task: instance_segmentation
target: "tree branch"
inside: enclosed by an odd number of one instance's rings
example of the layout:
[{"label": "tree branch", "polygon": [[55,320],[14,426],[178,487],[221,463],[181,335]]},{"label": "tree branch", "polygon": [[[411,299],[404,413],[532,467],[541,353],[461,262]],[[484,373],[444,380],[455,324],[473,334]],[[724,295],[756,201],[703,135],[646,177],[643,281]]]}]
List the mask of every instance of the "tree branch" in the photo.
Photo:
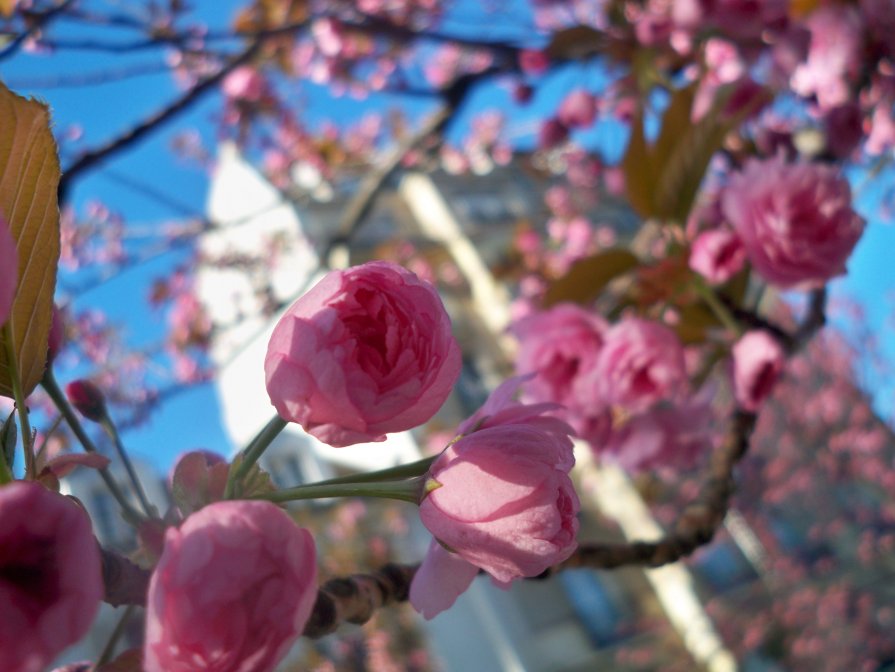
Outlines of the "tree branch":
[{"label": "tree branch", "polygon": [[442,94],[445,101],[444,106],[425,119],[420,128],[400,142],[380,165],[366,175],[356,193],[343,212],[336,233],[327,243],[320,258],[327,262],[334,248],[348,243],[364,221],[386,181],[395,173],[406,156],[428,138],[442,132],[457,111],[463,104],[476,82],[492,73],[491,70],[459,78]]},{"label": "tree branch", "polygon": [[55,6],[38,15],[30,14],[30,26],[23,32],[15,36],[0,52],[0,61],[10,57],[16,53],[23,42],[41,30],[45,28],[52,19],[71,6],[76,0],[63,0]]},{"label": "tree branch", "polygon": [[790,355],[798,351],[819,331],[826,325],[826,306],[828,295],[826,286],[811,291],[809,296],[808,305],[805,316],[796,330],[792,332],[756,313],[734,305],[728,301],[724,302],[738,320],[753,329],[763,329],[773,334],[781,343]]},{"label": "tree branch", "polygon": [[199,82],[174,102],[152,114],[134,127],[97,148],[86,152],[77,159],[64,171],[59,184],[59,202],[63,203],[72,182],[85,171],[135,144],[149,134],[189,109],[206,93],[216,87],[231,71],[247,62],[257,54],[262,42],[256,41],[239,54],[231,59],[215,74]]},{"label": "tree branch", "polygon": [[689,555],[695,550],[711,541],[724,519],[735,487],[733,475],[734,468],[746,453],[756,420],[755,414],[737,411],[734,416],[725,445],[713,455],[701,497],[686,507],[676,523],[673,532],[654,542],[636,542],[620,544],[588,544],[580,546],[568,560],[548,571],[548,575],[560,569],[584,567],[603,569],[611,569],[623,566],[636,565],[660,566],[674,562]]}]

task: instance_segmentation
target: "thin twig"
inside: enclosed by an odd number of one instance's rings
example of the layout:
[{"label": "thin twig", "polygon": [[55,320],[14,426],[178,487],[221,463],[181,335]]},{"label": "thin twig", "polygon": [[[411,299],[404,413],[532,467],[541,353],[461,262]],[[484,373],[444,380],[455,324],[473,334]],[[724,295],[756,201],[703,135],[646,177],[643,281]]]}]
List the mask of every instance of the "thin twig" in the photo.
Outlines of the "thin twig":
[{"label": "thin twig", "polygon": [[65,10],[75,2],[75,0],[62,0],[59,4],[36,16],[32,15],[31,21],[27,29],[12,39],[0,52],[0,61],[10,57],[15,54],[23,43],[29,38],[45,28],[51,20]]},{"label": "thin twig", "polygon": [[128,605],[123,612],[116,625],[109,637],[105,646],[96,663],[95,669],[101,669],[101,667],[110,661],[117,645],[125,631],[125,626],[132,615],[134,611],[134,605]]},{"label": "thin twig", "polygon": [[[41,383],[42,386],[65,419],[86,452],[91,453],[99,453],[93,442],[87,434],[54,377],[52,368],[48,368]],[[98,471],[107,488],[122,509],[123,518],[135,526],[143,519],[142,515],[131,505],[106,467],[101,467]]]},{"label": "thin twig", "polygon": [[763,329],[773,334],[783,346],[790,355],[800,350],[819,331],[826,325],[826,316],[825,312],[828,295],[826,286],[811,291],[808,301],[808,305],[805,316],[796,330],[792,332],[760,315],[752,311],[726,303],[727,307],[733,312],[737,320],[754,329]]}]

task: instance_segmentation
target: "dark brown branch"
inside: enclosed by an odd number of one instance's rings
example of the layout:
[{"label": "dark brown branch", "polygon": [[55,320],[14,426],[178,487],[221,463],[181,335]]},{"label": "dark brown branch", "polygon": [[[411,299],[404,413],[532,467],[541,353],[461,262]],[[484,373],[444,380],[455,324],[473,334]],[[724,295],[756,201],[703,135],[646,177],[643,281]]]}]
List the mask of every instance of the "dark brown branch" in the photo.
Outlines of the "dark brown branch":
[{"label": "dark brown branch", "polygon": [[799,327],[793,335],[793,342],[790,350],[790,354],[804,346],[819,331],[826,325],[826,306],[828,295],[828,291],[826,286],[821,288],[811,292],[809,299],[809,303],[806,315],[803,319]]},{"label": "dark brown branch", "polygon": [[59,202],[63,203],[71,183],[85,171],[135,144],[149,134],[189,109],[200,100],[203,95],[214,88],[233,70],[253,58],[260,48],[262,42],[254,42],[242,52],[228,61],[217,73],[202,80],[190,89],[174,102],[152,114],[134,127],[97,148],[86,152],[73,162],[63,173],[59,186]]},{"label": "dark brown branch", "polygon": [[388,564],[371,574],[358,574],[345,578],[336,578],[325,583],[320,589],[309,620],[302,635],[312,638],[318,638],[333,632],[343,623],[363,624],[370,620],[378,608],[408,600],[411,581],[419,566]]},{"label": "dark brown branch", "polygon": [[819,331],[825,326],[826,322],[825,312],[827,299],[827,286],[811,291],[806,314],[798,328],[793,333],[781,326],[752,311],[736,306],[725,300],[726,307],[731,310],[738,321],[753,329],[763,329],[773,334],[780,342],[789,354],[793,354],[799,350]]},{"label": "dark brown branch", "polygon": [[755,414],[738,411],[733,417],[730,430],[724,446],[714,455],[710,464],[702,495],[694,502],[686,507],[678,519],[673,532],[661,539],[653,542],[635,542],[624,544],[590,544],[580,546],[572,557],[552,570],[580,567],[611,569],[623,566],[636,565],[660,566],[677,561],[710,541],[724,520],[735,486],[733,475],[734,468],[747,451],[756,420]]},{"label": "dark brown branch", "polygon": [[170,70],[169,66],[160,62],[156,62],[131,65],[123,68],[38,78],[34,77],[23,77],[6,81],[10,89],[48,89],[77,88],[110,84],[133,78],[162,73]]},{"label": "dark brown branch", "polygon": [[398,144],[380,165],[369,171],[362,181],[357,191],[345,208],[340,219],[336,233],[324,248],[321,258],[327,260],[335,248],[348,242],[366,218],[384,184],[397,169],[407,154],[427,138],[440,131],[452,116],[453,108],[447,104],[425,119],[419,129],[408,136]]},{"label": "dark brown branch", "polygon": [[489,71],[460,78],[442,93],[445,103],[441,108],[425,119],[419,129],[402,140],[382,163],[365,176],[358,190],[343,212],[339,223],[337,232],[328,242],[320,258],[327,261],[335,248],[348,243],[364,221],[386,181],[397,171],[405,157],[427,139],[441,133],[465,101],[474,84],[484,76],[493,74]]}]

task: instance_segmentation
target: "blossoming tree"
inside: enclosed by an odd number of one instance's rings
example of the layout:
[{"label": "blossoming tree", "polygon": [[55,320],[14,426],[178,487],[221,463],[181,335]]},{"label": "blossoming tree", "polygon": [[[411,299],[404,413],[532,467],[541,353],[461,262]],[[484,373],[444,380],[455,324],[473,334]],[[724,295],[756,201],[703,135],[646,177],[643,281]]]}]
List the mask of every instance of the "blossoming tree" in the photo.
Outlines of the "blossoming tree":
[{"label": "blossoming tree", "polygon": [[[100,603],[146,606],[144,644],[111,662],[105,655],[76,669],[225,672],[274,670],[299,636],[320,637],[346,622],[365,623],[379,607],[406,600],[427,619],[449,608],[480,572],[502,587],[575,567],[658,566],[681,559],[713,541],[738,487],[763,502],[777,493],[748,462],[753,433],[780,378],[812,384],[798,369],[800,353],[825,324],[828,282],[842,275],[865,227],[842,165],[872,177],[885,170],[895,144],[895,6],[885,0],[834,1],[634,0],[511,3],[489,9],[488,22],[524,17],[519,38],[496,40],[485,23],[463,30],[456,23],[482,9],[424,0],[333,2],[266,0],[247,2],[226,30],[209,29],[185,2],[154,3],[122,10],[86,0],[6,0],[0,7],[9,36],[0,60],[28,49],[49,59],[76,48],[116,52],[169,49],[165,65],[182,89],[177,98],[112,138],[85,149],[60,133],[62,168],[46,107],[0,86],[0,392],[16,405],[0,431],[0,587],[7,598],[0,622],[0,669],[37,672],[85,634]],[[216,132],[235,140],[288,198],[311,198],[299,187],[310,170],[315,185],[353,190],[343,218],[318,251],[327,264],[335,249],[350,245],[387,180],[401,170],[479,171],[517,159],[545,180],[548,220],[517,231],[510,273],[516,369],[432,458],[379,471],[278,488],[257,462],[289,422],[335,448],[374,441],[427,424],[452,392],[463,360],[431,269],[412,253],[329,271],[290,306],[270,304],[268,314],[280,313],[263,365],[273,418],[230,462],[202,452],[189,453],[171,471],[172,509],[146,496],[113,418],[128,403],[136,421],[163,400],[142,375],[148,362],[169,368],[178,386],[215,376],[203,354],[216,329],[193,294],[189,263],[152,286],[152,302],[169,307],[171,333],[160,355],[125,353],[97,318],[53,307],[58,267],[97,266],[111,275],[154,254],[124,244],[129,224],[99,203],[79,215],[70,202],[72,190],[86,175],[142,142],[213,92],[221,94]],[[298,499],[382,497],[415,504],[432,540],[421,564],[357,568],[357,574],[318,585],[316,541],[279,506]],[[678,471],[694,479],[659,540],[606,544],[579,537],[580,501],[571,478],[575,439],[600,459],[635,473]],[[74,469],[97,469],[140,541],[139,563],[97,544],[83,506],[60,493],[60,480]],[[382,111],[386,100],[428,100],[425,113],[313,127],[289,88],[309,80]],[[97,370],[92,380],[81,371],[63,389],[57,381],[64,332]],[[104,429],[129,477],[131,494],[113,479],[81,417]],[[799,321],[784,320],[764,309],[766,289],[805,295]],[[598,206],[611,200],[637,225],[629,239],[591,217]],[[515,112],[467,117],[478,92],[498,90]],[[192,219],[172,228],[163,246],[188,246],[216,223]],[[267,288],[276,245],[267,255],[209,260],[251,270]],[[586,135],[600,124],[626,141],[617,159]],[[527,116],[533,123],[534,150],[517,153],[511,125]],[[179,135],[177,152],[201,163],[208,155],[193,136]],[[54,455],[43,437],[69,431],[71,449]],[[554,75],[572,72],[581,84],[557,94]],[[65,24],[95,29],[101,37],[72,37]]]}]

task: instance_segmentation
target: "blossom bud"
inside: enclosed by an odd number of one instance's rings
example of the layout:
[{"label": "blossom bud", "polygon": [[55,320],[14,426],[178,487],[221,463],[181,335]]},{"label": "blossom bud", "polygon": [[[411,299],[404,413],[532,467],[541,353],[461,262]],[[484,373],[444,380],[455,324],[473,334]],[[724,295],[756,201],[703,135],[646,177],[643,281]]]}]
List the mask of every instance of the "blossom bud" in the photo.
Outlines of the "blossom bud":
[{"label": "blossom bud", "polygon": [[732,351],[734,362],[733,367],[734,389],[736,400],[747,411],[756,411],[770,394],[783,369],[785,358],[782,346],[766,331],[756,330],[744,334],[733,347]]},{"label": "blossom bud", "polygon": [[569,135],[569,128],[558,119],[548,119],[541,124],[538,136],[538,147],[541,149],[550,149],[566,141]]},{"label": "blossom bud", "polygon": [[726,229],[717,229],[703,232],[694,240],[689,259],[689,266],[713,284],[721,284],[729,280],[744,267],[746,259],[746,253],[741,241],[735,233]]},{"label": "blossom bud", "polygon": [[101,422],[106,417],[106,404],[104,395],[98,386],[86,379],[81,379],[69,383],[66,387],[66,393],[69,400],[76,409],[86,418],[95,422]]}]

